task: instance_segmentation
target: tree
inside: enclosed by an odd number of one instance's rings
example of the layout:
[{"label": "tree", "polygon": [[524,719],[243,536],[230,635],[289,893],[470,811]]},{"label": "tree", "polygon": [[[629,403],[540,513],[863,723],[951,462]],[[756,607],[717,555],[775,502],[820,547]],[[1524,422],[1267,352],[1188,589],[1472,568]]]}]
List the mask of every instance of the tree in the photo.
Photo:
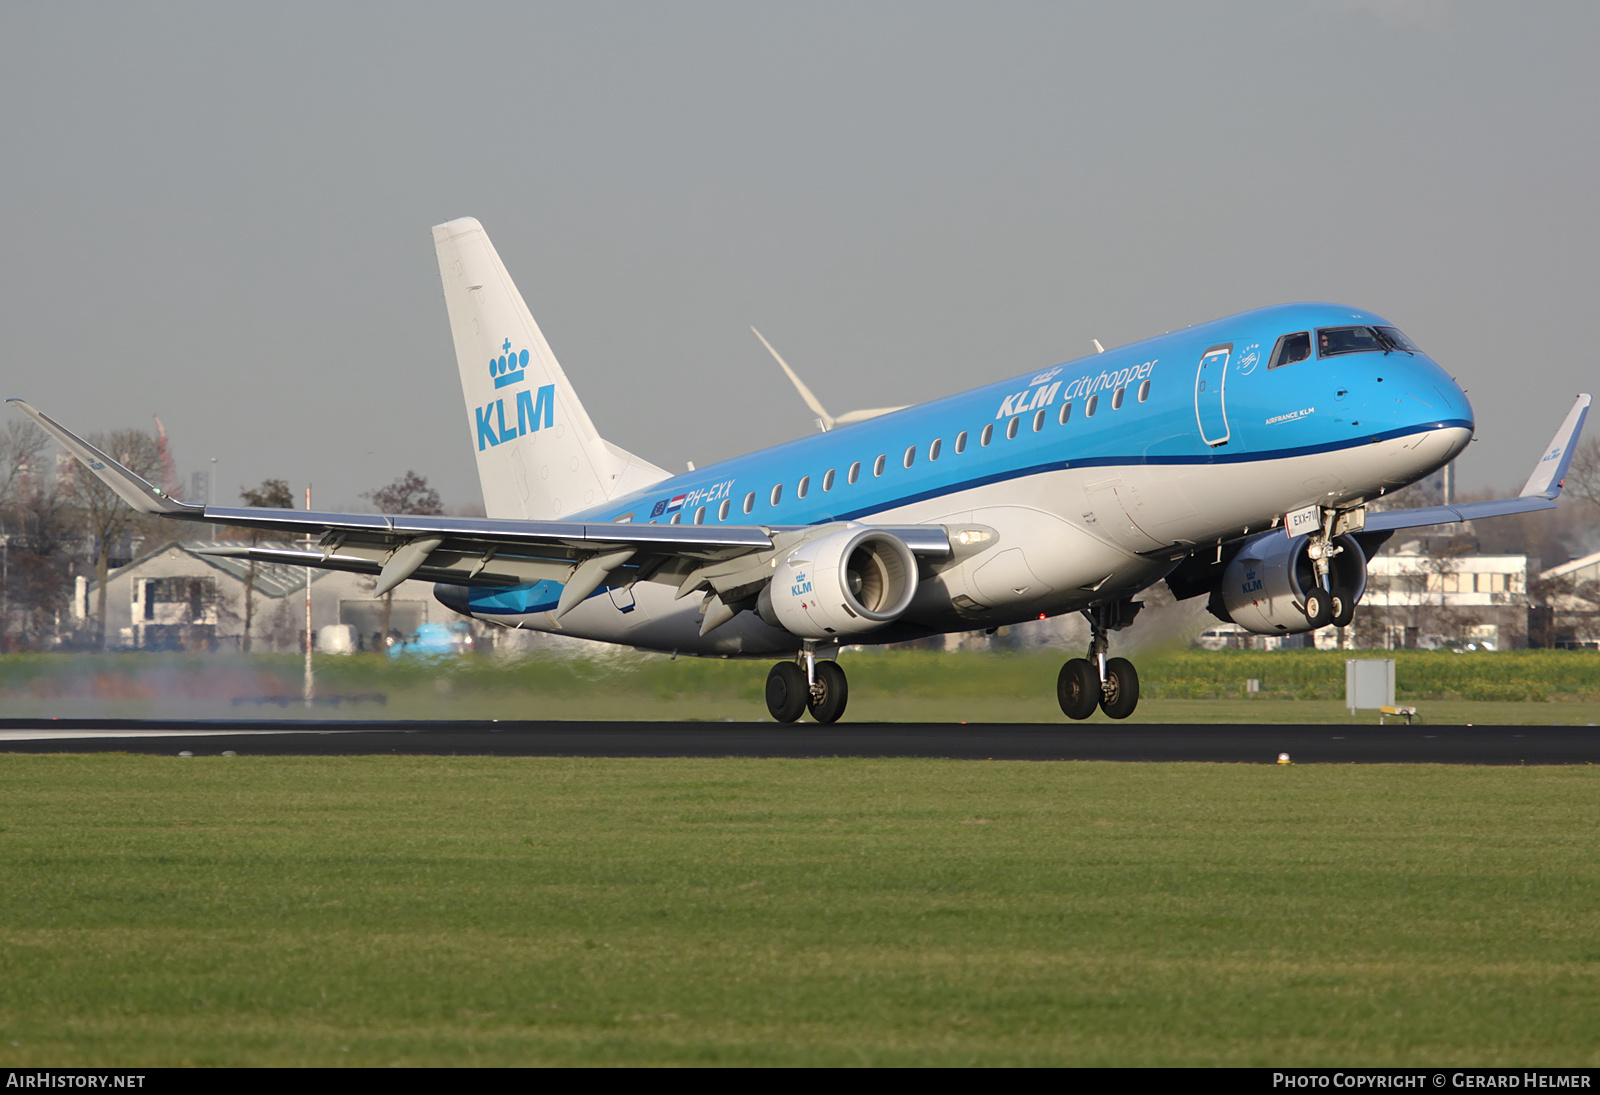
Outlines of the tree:
[{"label": "tree", "polygon": [[426,479],[417,475],[414,471],[408,470],[404,475],[387,486],[363,495],[383,514],[442,515],[443,511],[439,494],[429,486]]},{"label": "tree", "polygon": [[1580,444],[1574,453],[1565,481],[1564,489],[1567,496],[1574,498],[1594,509],[1600,509],[1600,439],[1591,438]]},{"label": "tree", "polygon": [[[267,479],[256,489],[241,489],[241,498],[247,507],[257,508],[293,509],[293,496],[285,480],[279,479]],[[253,585],[257,564],[253,557],[249,562],[246,581],[244,622],[241,648],[244,653],[249,653],[252,647],[253,599]],[[252,547],[259,544],[263,531],[253,527],[249,532],[249,539]]]},{"label": "tree", "polygon": [[11,419],[0,432],[0,506],[8,508],[38,490],[41,454],[48,442],[47,436],[31,421]]},{"label": "tree", "polygon": [[[123,536],[137,525],[149,522],[145,516],[134,510],[95,475],[84,475],[76,478],[73,492],[87,535],[93,540],[96,560],[97,593],[95,647],[104,650],[106,642],[106,599],[110,555]],[[143,431],[126,429],[90,436],[90,443],[138,475],[147,479],[154,478],[160,466],[160,449],[155,438]]]},{"label": "tree", "polygon": [[[443,515],[439,493],[427,485],[427,480],[409,469],[403,476],[387,486],[362,495],[376,506],[381,513],[419,515]],[[382,641],[387,644],[390,634],[393,590],[385,593],[382,615]]]},{"label": "tree", "polygon": [[31,422],[12,418],[0,432],[0,550],[4,556],[3,572],[0,576],[0,643],[9,635],[12,611],[15,606],[11,554],[14,549],[26,550],[29,545],[24,543],[24,534],[37,523],[28,521],[28,514],[40,491],[40,454],[47,442],[46,435]]},{"label": "tree", "polygon": [[25,648],[44,649],[59,633],[59,622],[67,613],[73,581],[71,548],[78,525],[78,514],[58,489],[44,487],[20,499],[8,512],[8,538],[4,550],[7,582],[5,607],[9,618],[16,620],[15,637]]}]

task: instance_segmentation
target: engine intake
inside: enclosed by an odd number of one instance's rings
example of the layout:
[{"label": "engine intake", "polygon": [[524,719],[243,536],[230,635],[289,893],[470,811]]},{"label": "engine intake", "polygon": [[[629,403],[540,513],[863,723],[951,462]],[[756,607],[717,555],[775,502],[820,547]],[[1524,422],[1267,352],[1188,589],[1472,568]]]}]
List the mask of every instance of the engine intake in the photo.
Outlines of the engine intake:
[{"label": "engine intake", "polygon": [[869,632],[895,620],[908,608],[917,590],[918,570],[915,556],[903,541],[886,531],[869,529],[837,531],[801,545],[782,561],[758,600],[758,614],[765,620],[803,638],[818,639]]},{"label": "engine intake", "polygon": [[[1289,538],[1280,532],[1264,534],[1247,542],[1226,568],[1221,584],[1212,592],[1209,607],[1215,616],[1257,634],[1293,634],[1314,630],[1304,611],[1306,591],[1316,586],[1314,565],[1307,553],[1310,537]],[[1341,550],[1329,559],[1331,585],[1347,591],[1352,605],[1358,603],[1365,589],[1367,577],[1366,557],[1355,540],[1348,535],[1335,538],[1332,543]]]}]

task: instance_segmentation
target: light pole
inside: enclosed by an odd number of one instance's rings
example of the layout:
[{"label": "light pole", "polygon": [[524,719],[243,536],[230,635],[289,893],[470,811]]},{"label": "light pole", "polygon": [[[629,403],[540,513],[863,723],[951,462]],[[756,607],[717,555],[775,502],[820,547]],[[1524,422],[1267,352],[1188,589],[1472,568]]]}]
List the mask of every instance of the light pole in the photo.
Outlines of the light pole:
[{"label": "light pole", "polygon": [[[314,696],[312,586],[312,568],[308,566],[305,570],[305,653],[303,697],[305,707],[309,709],[313,706]],[[306,511],[311,510],[311,488],[308,484],[305,493]],[[314,545],[308,531],[306,546],[308,552]]]}]

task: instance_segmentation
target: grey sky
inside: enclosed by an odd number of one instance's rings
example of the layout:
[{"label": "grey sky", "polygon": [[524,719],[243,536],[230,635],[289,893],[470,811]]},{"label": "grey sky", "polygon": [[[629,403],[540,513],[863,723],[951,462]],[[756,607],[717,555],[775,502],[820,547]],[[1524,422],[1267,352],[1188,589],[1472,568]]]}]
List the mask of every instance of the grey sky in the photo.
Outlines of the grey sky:
[{"label": "grey sky", "polygon": [[1597,386],[1590,330],[1600,218],[1600,4],[1301,3],[1297,4],[268,4],[0,5],[0,308],[5,387],[85,432],[165,421],[184,474],[218,458],[222,501],[269,476],[316,484],[318,506],[347,506],[410,467],[429,477],[452,508],[478,498],[469,437],[428,226],[461,215],[482,219],[598,426],[612,440],[674,471],[808,432],[811,418],[747,327],[758,325],[833,411],[911,402],[1031,369],[1253,306],[1322,298],[1368,307],[1395,321],[1469,388],[1481,438],[1461,461],[1463,486],[1516,487],[1576,392]]}]

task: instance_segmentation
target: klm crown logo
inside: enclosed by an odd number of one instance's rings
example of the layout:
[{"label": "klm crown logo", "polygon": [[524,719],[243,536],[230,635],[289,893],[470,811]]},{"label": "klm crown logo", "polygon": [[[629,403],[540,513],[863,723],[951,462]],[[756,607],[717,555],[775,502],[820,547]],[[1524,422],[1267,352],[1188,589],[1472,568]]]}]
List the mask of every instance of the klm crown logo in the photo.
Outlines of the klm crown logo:
[{"label": "klm crown logo", "polygon": [[[534,392],[525,388],[515,393],[513,407],[509,414],[504,402],[508,395],[473,409],[477,447],[479,452],[554,425],[555,384],[545,384]],[[506,352],[489,362],[489,372],[497,390],[524,381],[530,351],[524,349],[515,355],[510,352],[511,343],[508,337],[501,348]]]},{"label": "klm crown logo", "polygon": [[530,354],[526,348],[515,354],[511,354],[511,342],[508,337],[501,348],[505,351],[497,358],[492,358],[489,363],[489,372],[494,381],[494,387],[498,389],[523,381]]}]

